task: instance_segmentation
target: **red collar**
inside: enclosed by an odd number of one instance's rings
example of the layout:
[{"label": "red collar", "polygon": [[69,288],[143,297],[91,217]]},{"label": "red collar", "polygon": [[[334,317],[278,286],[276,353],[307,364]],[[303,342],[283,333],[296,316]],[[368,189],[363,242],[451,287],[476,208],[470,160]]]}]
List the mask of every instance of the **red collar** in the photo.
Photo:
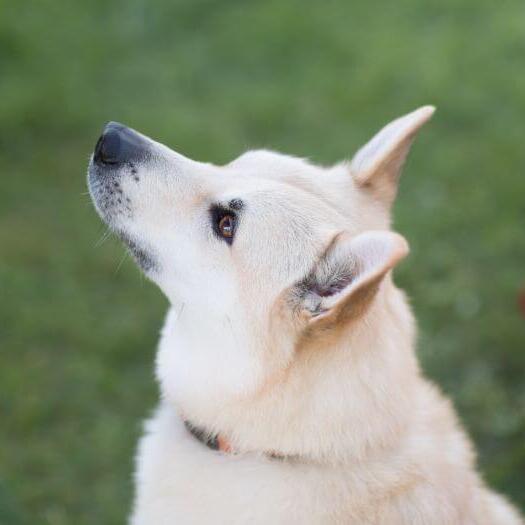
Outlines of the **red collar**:
[{"label": "red collar", "polygon": [[211,434],[202,428],[196,426],[187,420],[183,420],[188,431],[199,441],[208,447],[209,449],[226,453],[232,453],[233,451],[231,446],[228,440],[219,434]]},{"label": "red collar", "polygon": [[[204,428],[196,426],[189,421],[185,419],[184,423],[188,431],[199,441],[211,450],[229,454],[233,454],[235,453],[229,441],[225,437],[220,434],[212,434],[205,430]],[[268,458],[284,460],[287,457],[293,457],[291,456],[286,456],[272,451],[264,452],[264,453]]]}]

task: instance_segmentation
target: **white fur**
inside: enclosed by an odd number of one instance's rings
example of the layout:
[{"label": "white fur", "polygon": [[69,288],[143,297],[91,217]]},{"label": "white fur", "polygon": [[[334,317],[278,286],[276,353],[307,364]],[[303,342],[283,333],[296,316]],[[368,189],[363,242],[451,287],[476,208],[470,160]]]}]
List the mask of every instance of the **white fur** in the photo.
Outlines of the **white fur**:
[{"label": "white fur", "polygon": [[[195,162],[151,141],[154,158],[138,168],[140,182],[122,170],[121,187],[131,203],[130,215],[101,213],[114,229],[134,238],[158,263],[148,274],[172,301],[159,346],[156,368],[163,398],[158,410],[148,423],[137,454],[136,495],[132,525],[227,524],[519,524],[523,521],[505,500],[486,489],[475,469],[474,455],[448,401],[421,375],[414,353],[414,320],[403,294],[393,284],[389,270],[408,252],[403,238],[389,232],[391,204],[401,166],[417,129],[432,115],[432,108],[424,108],[390,124],[359,152],[353,161],[325,169],[303,160],[266,151],[248,152],[224,167]],[[245,202],[231,247],[211,232],[209,207],[215,203],[225,204],[235,198]],[[228,454],[208,449],[184,428],[183,419],[227,438],[235,453]],[[314,288],[301,292],[310,282],[320,283],[351,271],[352,281],[326,298]]]}]

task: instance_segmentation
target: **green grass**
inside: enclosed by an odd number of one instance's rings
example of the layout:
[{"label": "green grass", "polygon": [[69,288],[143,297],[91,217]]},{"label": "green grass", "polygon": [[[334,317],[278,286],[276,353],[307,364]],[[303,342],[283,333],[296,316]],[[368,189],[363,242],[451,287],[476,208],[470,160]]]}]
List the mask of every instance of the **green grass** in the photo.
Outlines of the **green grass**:
[{"label": "green grass", "polygon": [[142,278],[114,240],[96,246],[104,230],[84,193],[86,161],[104,121],[120,120],[200,160],[226,162],[248,147],[264,146],[330,163],[348,156],[386,121],[425,103],[436,103],[439,112],[417,142],[402,179],[395,226],[409,238],[413,252],[397,273],[397,280],[410,294],[420,325],[419,352],[426,371],[452,397],[479,450],[481,469],[489,482],[525,508],[525,322],[517,307],[518,292],[525,284],[525,147],[525,77],[523,73],[525,6],[521,0],[500,2],[497,7],[489,0],[368,2],[327,1],[135,0],[74,2],[44,0],[38,2],[0,2],[0,427],[0,524],[121,524],[130,506],[132,459],[141,421],[155,405],[157,393],[152,371],[156,341],[166,303],[157,289]]}]

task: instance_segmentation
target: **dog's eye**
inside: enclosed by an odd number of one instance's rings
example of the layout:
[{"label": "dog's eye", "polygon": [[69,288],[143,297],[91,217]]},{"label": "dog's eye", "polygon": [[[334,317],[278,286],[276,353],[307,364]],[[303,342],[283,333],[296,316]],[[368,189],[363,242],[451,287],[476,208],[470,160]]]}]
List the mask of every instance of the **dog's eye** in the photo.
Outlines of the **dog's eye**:
[{"label": "dog's eye", "polygon": [[224,214],[219,220],[217,226],[220,235],[224,238],[229,242],[231,242],[233,238],[235,226],[235,216],[231,214]]},{"label": "dog's eye", "polygon": [[230,244],[232,244],[237,228],[237,214],[230,207],[226,207],[219,205],[215,205],[210,208],[210,217],[213,230],[216,236]]}]

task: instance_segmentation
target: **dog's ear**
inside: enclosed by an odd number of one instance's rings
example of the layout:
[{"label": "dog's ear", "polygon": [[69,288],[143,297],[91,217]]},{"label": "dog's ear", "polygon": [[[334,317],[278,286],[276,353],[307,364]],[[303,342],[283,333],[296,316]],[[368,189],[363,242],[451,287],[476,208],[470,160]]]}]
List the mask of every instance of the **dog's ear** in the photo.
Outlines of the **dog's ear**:
[{"label": "dog's ear", "polygon": [[388,231],[369,231],[353,237],[347,232],[337,234],[308,276],[295,286],[295,305],[299,310],[299,316],[308,328],[331,326],[346,322],[361,315],[376,293],[384,277],[409,251],[407,242],[401,235]]},{"label": "dog's ear", "polygon": [[370,191],[389,206],[393,201],[396,194],[400,172],[417,131],[430,119],[436,109],[432,106],[424,106],[410,113],[391,122],[382,129],[366,144],[356,153],[350,164],[350,171],[357,185]]}]

